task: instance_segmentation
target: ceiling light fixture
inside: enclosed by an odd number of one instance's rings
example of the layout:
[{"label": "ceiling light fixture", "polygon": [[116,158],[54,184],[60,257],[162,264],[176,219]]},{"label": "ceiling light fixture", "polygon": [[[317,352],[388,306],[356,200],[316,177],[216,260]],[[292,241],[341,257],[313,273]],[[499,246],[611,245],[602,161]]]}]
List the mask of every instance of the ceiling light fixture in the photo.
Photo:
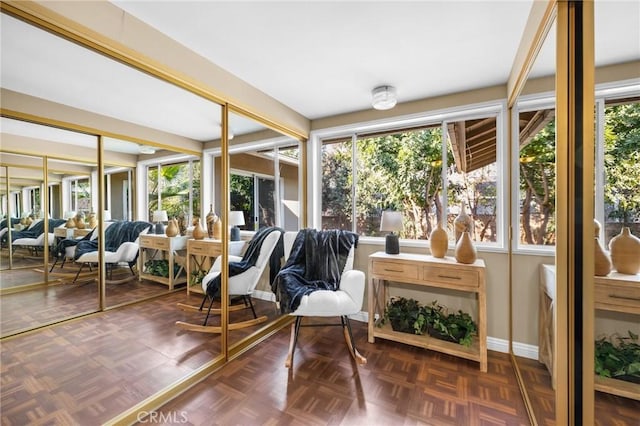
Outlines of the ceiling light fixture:
[{"label": "ceiling light fixture", "polygon": [[139,153],[142,154],[154,154],[156,151],[154,147],[146,145],[141,145],[139,148]]},{"label": "ceiling light fixture", "polygon": [[380,110],[387,110],[392,108],[396,105],[397,101],[396,96],[396,89],[392,86],[386,85],[382,85],[384,86],[379,86],[373,89],[372,94],[372,105],[375,109]]}]

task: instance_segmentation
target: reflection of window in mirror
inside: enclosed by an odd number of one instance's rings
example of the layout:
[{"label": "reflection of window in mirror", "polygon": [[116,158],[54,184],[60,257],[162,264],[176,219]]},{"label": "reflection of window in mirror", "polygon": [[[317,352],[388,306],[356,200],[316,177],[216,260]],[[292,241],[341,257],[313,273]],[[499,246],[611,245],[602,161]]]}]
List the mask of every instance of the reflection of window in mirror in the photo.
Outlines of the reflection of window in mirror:
[{"label": "reflection of window in mirror", "polygon": [[603,154],[596,156],[596,169],[598,178],[603,179],[603,185],[596,185],[596,198],[594,202],[596,209],[596,216],[603,225],[601,230],[603,247],[608,247],[610,240],[620,232],[621,227],[630,227],[633,235],[640,235],[640,134],[640,99],[637,95],[639,87],[635,88],[636,97],[621,97],[619,93],[614,97],[608,97],[606,92],[597,100],[596,123],[600,123],[596,137],[598,144],[596,150]]},{"label": "reflection of window in mirror", "polygon": [[518,172],[519,180],[518,190],[519,210],[519,229],[518,246],[555,246],[555,190],[556,186],[555,167],[555,112],[552,100],[544,105],[528,106],[526,100],[519,104]]},{"label": "reflection of window in mirror", "polygon": [[201,211],[200,198],[200,160],[188,159],[180,162],[159,163],[154,165],[148,165],[147,174],[147,188],[148,198],[147,213],[150,221],[155,210],[165,210],[169,218],[177,217],[183,214],[189,216],[194,215],[199,216]]}]

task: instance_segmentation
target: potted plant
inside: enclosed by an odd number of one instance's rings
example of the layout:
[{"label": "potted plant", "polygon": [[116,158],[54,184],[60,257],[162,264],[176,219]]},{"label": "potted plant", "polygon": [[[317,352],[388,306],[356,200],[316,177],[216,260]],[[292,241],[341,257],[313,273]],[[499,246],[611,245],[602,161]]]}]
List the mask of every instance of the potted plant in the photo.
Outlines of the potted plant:
[{"label": "potted plant", "polygon": [[438,304],[435,300],[429,308],[429,314],[426,318],[426,328],[429,335],[435,338],[460,344],[467,347],[471,346],[473,341],[473,337],[477,332],[477,326],[470,315],[460,310],[456,313],[447,314],[446,308]]},{"label": "potted plant", "polygon": [[408,298],[400,297],[398,298],[391,298],[386,307],[383,319],[380,325],[390,322],[393,330],[413,334],[415,331],[414,325],[418,318],[420,311],[420,306],[418,301]]},{"label": "potted plant", "polygon": [[597,375],[636,383],[640,383],[640,346],[638,343],[638,335],[628,331],[628,336],[626,337],[614,336],[604,337],[595,342],[595,371]]}]

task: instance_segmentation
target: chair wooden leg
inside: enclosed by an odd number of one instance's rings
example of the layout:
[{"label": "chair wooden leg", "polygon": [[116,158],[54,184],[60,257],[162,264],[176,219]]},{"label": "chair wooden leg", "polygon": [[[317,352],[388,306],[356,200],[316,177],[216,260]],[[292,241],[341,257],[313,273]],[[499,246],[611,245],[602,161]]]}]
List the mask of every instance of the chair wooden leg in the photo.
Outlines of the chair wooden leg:
[{"label": "chair wooden leg", "polygon": [[355,346],[354,340],[349,318],[346,316],[342,316],[341,318],[343,326],[343,331],[346,342],[350,352],[357,364],[362,365],[366,364],[367,362],[366,358],[359,353]]},{"label": "chair wooden leg", "polygon": [[293,355],[297,341],[298,334],[302,318],[301,316],[297,316],[295,323],[292,324],[291,329],[290,344],[288,353],[287,357],[285,361],[285,368],[291,368],[293,359]]}]

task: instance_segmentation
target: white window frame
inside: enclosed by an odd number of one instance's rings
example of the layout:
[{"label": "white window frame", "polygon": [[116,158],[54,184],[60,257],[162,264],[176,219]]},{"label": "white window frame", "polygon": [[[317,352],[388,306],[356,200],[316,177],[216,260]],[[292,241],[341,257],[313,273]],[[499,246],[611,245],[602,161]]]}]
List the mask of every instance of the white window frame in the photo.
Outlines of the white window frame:
[{"label": "white window frame", "polygon": [[[475,244],[479,250],[487,252],[507,252],[506,244],[508,232],[506,217],[506,200],[508,200],[508,186],[505,178],[508,174],[508,147],[507,142],[508,128],[506,100],[497,100],[408,115],[311,131],[309,142],[308,168],[309,172],[308,189],[308,209],[310,213],[310,226],[320,230],[322,226],[321,210],[322,178],[321,155],[323,139],[350,138],[362,134],[429,125],[445,126],[448,122],[491,117],[496,117],[496,168],[497,172],[496,189],[496,229],[498,233],[496,242],[479,242]],[[402,245],[409,247],[428,247],[428,240],[403,240]],[[384,238],[361,236],[360,240],[366,243],[384,245]],[[443,160],[446,159],[446,140],[443,136]],[[448,202],[444,196],[443,209],[447,208]],[[446,186],[446,176],[442,183]],[[447,173],[445,167],[442,174]],[[454,247],[450,242],[450,248]]]}]

